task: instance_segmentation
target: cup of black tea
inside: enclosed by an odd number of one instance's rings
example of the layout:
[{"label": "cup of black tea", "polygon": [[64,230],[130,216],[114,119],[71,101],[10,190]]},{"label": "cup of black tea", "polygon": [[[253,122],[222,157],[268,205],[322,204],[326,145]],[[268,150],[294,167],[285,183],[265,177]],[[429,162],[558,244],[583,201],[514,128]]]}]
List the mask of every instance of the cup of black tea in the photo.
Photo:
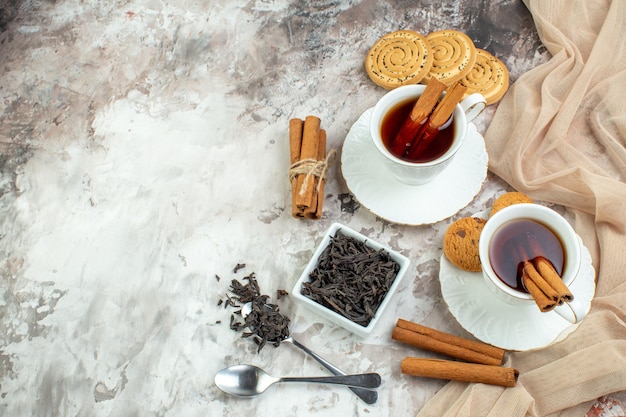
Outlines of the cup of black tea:
[{"label": "cup of black tea", "polygon": [[[549,261],[571,294],[571,285],[578,276],[581,263],[581,244],[578,236],[568,222],[557,212],[540,204],[529,203],[513,205],[500,210],[488,219],[480,235],[479,252],[483,275],[488,287],[499,297],[511,305],[524,306],[535,304],[534,299],[522,278],[524,262],[540,259]],[[582,320],[589,309],[572,293],[571,297],[544,314],[556,313],[571,323],[576,323]]]},{"label": "cup of black tea", "polygon": [[[372,112],[369,129],[374,144],[382,156],[386,166],[397,180],[405,184],[416,185],[424,184],[431,181],[448,166],[463,144],[468,128],[468,123],[476,117],[485,108],[486,102],[481,94],[475,93],[470,95],[457,104],[450,120],[439,128],[435,138],[431,141],[429,146],[415,155],[400,155],[390,144],[398,133],[403,123],[407,118],[417,100],[426,89],[426,85],[406,85],[394,89],[385,94],[377,103]],[[425,123],[426,119],[420,122]]]}]

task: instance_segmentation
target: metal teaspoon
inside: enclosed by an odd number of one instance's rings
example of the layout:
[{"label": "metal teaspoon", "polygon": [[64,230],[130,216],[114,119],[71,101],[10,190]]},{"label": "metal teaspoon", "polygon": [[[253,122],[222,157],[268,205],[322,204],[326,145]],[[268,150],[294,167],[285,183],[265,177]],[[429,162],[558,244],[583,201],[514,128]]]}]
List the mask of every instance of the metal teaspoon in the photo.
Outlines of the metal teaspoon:
[{"label": "metal teaspoon", "polygon": [[258,395],[264,392],[274,383],[291,382],[322,383],[352,386],[357,386],[367,388],[375,388],[379,386],[381,382],[380,376],[376,373],[372,373],[337,376],[315,377],[287,377],[277,378],[270,375],[260,368],[252,365],[235,365],[224,369],[217,373],[214,380],[217,387],[226,393],[237,396],[244,397],[250,397]]}]

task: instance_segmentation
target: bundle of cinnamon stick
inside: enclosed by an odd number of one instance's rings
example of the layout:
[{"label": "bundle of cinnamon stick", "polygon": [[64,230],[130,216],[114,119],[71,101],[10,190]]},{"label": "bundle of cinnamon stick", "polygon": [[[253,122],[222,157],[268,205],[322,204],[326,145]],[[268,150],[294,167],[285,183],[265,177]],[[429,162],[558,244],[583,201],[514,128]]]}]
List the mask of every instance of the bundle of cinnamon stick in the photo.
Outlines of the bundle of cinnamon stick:
[{"label": "bundle of cinnamon stick", "polygon": [[535,301],[541,312],[550,311],[559,305],[573,300],[573,295],[569,289],[563,282],[561,277],[557,272],[550,261],[544,257],[540,256],[523,263],[522,282]]},{"label": "bundle of cinnamon stick", "polygon": [[465,362],[427,358],[407,357],[401,362],[401,370],[404,374],[423,377],[483,383],[508,387],[515,386],[519,373],[516,369],[501,366],[504,356],[505,350],[480,342],[470,340],[433,329],[399,318],[392,334],[394,340],[419,348],[439,353],[466,361]]},{"label": "bundle of cinnamon stick", "polygon": [[[426,86],[425,90],[415,103],[409,115],[394,138],[392,145],[392,152],[399,156],[403,156],[409,159],[416,159],[434,140],[440,128],[446,124],[451,117],[457,105],[461,100],[467,90],[465,86],[457,82],[446,89],[446,85],[437,79],[431,79]],[[441,96],[445,89],[446,93],[442,98]]]},{"label": "bundle of cinnamon stick", "polygon": [[291,165],[290,170],[290,178],[292,190],[292,216],[296,218],[321,219],[324,196],[325,175],[327,167],[326,140],[326,131],[320,128],[321,122],[318,117],[309,115],[303,120],[294,117],[289,122],[290,156]]}]

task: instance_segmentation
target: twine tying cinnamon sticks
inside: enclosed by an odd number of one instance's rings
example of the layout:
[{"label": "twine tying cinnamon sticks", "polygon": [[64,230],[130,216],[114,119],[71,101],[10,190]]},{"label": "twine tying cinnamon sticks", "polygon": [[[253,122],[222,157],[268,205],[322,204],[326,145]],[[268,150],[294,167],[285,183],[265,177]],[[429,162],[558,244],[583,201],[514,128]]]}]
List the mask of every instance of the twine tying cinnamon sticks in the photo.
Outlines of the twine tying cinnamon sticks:
[{"label": "twine tying cinnamon sticks", "polygon": [[329,165],[335,155],[335,149],[326,154],[326,131],[320,128],[321,120],[315,116],[307,116],[304,121],[295,117],[289,121],[290,158],[291,163],[289,171],[289,177],[292,189],[292,217],[299,218],[320,219],[322,215],[325,179]]},{"label": "twine tying cinnamon sticks", "polygon": [[480,342],[470,340],[433,329],[399,318],[391,338],[400,342],[419,348],[447,355],[467,362],[425,358],[407,357],[402,361],[401,372],[408,375],[472,382],[477,382],[508,387],[515,386],[519,373],[516,369],[501,366],[505,350]]},{"label": "twine tying cinnamon sticks", "polygon": [[331,150],[324,160],[309,159],[297,161],[291,165],[289,172],[289,178],[291,182],[299,176],[297,175],[304,174],[305,178],[302,186],[298,193],[300,196],[304,196],[307,190],[309,176],[313,175],[318,178],[316,190],[319,194],[319,192],[325,179],[326,173],[330,163],[336,154],[335,148]]}]

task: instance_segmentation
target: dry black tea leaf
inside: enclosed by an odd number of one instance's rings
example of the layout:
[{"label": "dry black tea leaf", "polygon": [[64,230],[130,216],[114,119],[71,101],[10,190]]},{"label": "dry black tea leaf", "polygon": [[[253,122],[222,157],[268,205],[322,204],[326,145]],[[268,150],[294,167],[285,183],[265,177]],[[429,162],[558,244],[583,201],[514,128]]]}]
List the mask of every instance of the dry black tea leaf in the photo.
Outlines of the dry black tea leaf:
[{"label": "dry black tea leaf", "polygon": [[[251,337],[258,345],[258,352],[268,343],[270,343],[277,347],[283,340],[289,336],[289,329],[290,319],[281,313],[278,306],[269,302],[269,295],[262,295],[254,273],[252,273],[242,279],[247,280],[245,284],[235,279],[232,280],[229,288],[231,295],[227,295],[227,302],[234,307],[239,308],[231,315],[230,324],[230,328],[235,331],[242,331],[242,337]],[[240,308],[249,301],[252,306],[252,311],[244,318]]]}]

